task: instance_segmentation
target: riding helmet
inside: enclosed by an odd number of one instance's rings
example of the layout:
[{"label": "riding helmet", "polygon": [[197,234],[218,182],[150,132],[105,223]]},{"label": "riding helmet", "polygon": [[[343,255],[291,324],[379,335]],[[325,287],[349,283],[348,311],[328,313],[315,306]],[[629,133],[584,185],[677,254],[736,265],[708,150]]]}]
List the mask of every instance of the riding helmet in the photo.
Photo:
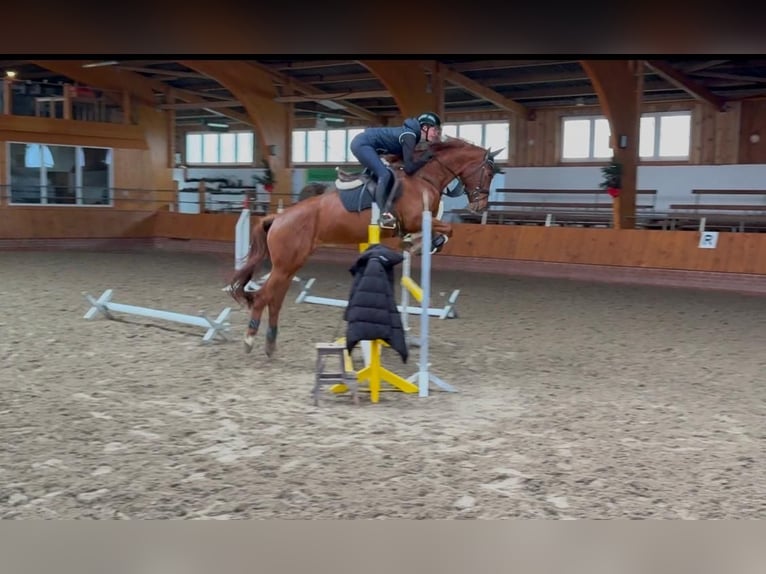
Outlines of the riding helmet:
[{"label": "riding helmet", "polygon": [[417,120],[421,126],[425,125],[435,127],[441,127],[441,120],[438,115],[432,112],[425,112],[417,117]]}]

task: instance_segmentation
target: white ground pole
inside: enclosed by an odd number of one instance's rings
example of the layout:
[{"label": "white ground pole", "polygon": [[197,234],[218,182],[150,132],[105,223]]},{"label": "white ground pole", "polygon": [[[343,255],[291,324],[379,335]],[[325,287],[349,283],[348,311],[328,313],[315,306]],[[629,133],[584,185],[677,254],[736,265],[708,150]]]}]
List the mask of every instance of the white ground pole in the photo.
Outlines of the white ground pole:
[{"label": "white ground pole", "polygon": [[112,312],[117,312],[164,320],[191,325],[207,329],[202,342],[207,343],[217,336],[227,341],[226,333],[231,325],[226,321],[232,309],[227,306],[214,321],[201,312],[199,316],[190,315],[112,302],[111,298],[113,293],[112,289],[107,289],[97,300],[87,293],[83,293],[92,306],[83,317],[90,320],[100,313],[113,320]]}]

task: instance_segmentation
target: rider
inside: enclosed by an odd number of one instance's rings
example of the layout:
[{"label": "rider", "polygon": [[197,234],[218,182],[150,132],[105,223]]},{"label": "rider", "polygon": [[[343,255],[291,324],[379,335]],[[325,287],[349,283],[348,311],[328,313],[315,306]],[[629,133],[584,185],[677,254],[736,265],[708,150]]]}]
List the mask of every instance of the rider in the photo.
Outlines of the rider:
[{"label": "rider", "polygon": [[376,176],[378,182],[375,193],[375,200],[380,209],[379,226],[385,228],[395,227],[396,217],[386,209],[386,201],[393,181],[389,170],[378,156],[383,153],[398,155],[403,158],[405,174],[411,175],[427,163],[428,159],[413,161],[413,153],[416,145],[422,140],[428,142],[440,139],[441,121],[438,115],[432,112],[425,112],[414,118],[407,118],[400,127],[369,127],[354,137],[350,144],[350,150],[359,162]]}]

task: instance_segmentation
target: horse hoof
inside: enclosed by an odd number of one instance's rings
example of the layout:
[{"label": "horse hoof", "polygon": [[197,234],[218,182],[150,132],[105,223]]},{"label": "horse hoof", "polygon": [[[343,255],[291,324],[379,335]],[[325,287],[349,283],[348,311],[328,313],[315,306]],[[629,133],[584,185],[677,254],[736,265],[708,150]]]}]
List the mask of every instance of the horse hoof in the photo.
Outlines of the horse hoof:
[{"label": "horse hoof", "polygon": [[276,342],[267,341],[265,347],[265,352],[267,356],[267,357],[271,357],[274,353],[276,349]]},{"label": "horse hoof", "polygon": [[249,353],[252,351],[254,343],[254,338],[250,336],[246,336],[243,341],[245,353]]}]

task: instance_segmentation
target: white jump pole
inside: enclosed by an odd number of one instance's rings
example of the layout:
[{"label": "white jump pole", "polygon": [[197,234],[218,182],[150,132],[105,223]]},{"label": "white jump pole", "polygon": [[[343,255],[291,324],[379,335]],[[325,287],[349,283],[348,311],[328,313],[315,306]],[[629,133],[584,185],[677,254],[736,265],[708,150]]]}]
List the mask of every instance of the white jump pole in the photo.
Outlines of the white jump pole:
[{"label": "white jump pole", "polygon": [[423,243],[421,267],[420,287],[422,291],[419,340],[420,339],[419,371],[409,379],[417,379],[419,397],[427,397],[429,393],[429,384],[433,383],[443,390],[450,392],[458,392],[455,388],[429,372],[429,315],[427,311],[430,302],[431,280],[431,252],[432,230],[432,215],[428,208],[427,198],[424,193],[424,209],[422,217],[422,237]]},{"label": "white jump pole", "polygon": [[249,208],[244,208],[241,213],[235,228],[235,269],[240,269],[246,261],[249,249],[250,225],[250,218],[251,214]]}]

